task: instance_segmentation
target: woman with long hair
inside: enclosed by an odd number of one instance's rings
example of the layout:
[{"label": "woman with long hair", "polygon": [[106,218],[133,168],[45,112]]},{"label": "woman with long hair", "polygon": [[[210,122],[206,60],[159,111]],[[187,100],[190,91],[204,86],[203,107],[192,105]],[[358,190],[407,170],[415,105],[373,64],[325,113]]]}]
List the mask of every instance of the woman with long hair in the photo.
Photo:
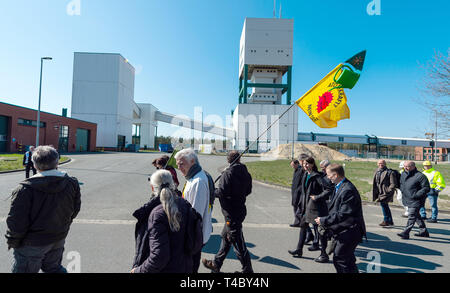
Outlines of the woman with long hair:
[{"label": "woman with long hair", "polygon": [[304,243],[305,245],[307,227],[311,224],[313,225],[315,237],[319,238],[321,246],[313,246],[309,248],[310,251],[321,250],[321,255],[314,261],[322,263],[328,262],[329,258],[326,252],[327,241],[326,237],[319,235],[318,230],[318,226],[313,219],[328,215],[328,207],[326,201],[329,197],[332,191],[331,186],[324,181],[316,166],[314,158],[310,157],[304,161],[303,167],[306,172],[301,184],[302,191],[298,206],[297,214],[301,220],[300,221],[300,232],[298,244],[296,249],[287,251],[295,257],[302,257]]},{"label": "woman with long hair", "polygon": [[[175,186],[170,172],[165,170],[159,170],[151,176],[150,182],[154,196],[148,203],[134,213],[134,215],[138,220],[138,224],[136,228],[136,255],[133,267],[132,273],[192,273],[193,265],[191,255],[185,252],[186,230],[186,220],[188,216],[188,212],[189,204],[182,198],[178,197],[175,191]],[[145,218],[147,218],[147,227],[145,224]],[[139,226],[139,222],[144,223]]]}]

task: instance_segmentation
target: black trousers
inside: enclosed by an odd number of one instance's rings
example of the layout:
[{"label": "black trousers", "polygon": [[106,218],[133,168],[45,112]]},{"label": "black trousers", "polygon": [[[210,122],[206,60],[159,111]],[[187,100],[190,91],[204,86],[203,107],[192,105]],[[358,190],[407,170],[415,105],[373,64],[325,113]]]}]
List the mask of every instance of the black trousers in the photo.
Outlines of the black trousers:
[{"label": "black trousers", "polygon": [[[328,239],[324,236],[320,235],[318,232],[318,226],[317,224],[313,224],[314,236],[313,241],[313,245],[318,246],[320,241],[320,245],[321,254],[326,255],[326,251]],[[312,234],[311,228],[310,228],[308,224],[300,229],[299,241],[297,245],[297,250],[302,250],[307,238],[308,238],[308,234]]]},{"label": "black trousers", "polygon": [[408,207],[408,219],[406,227],[403,233],[409,235],[410,232],[413,228],[416,222],[418,224],[420,231],[420,233],[423,233],[427,231],[427,229],[425,223],[420,214],[420,207]]},{"label": "black trousers", "polygon": [[25,169],[26,177],[27,178],[31,177],[29,176],[30,170],[31,169],[33,173],[33,175],[36,175],[37,172],[33,165],[31,165],[27,164]]},{"label": "black trousers", "polygon": [[232,246],[237,257],[241,263],[243,273],[253,273],[251,262],[250,254],[246,246],[242,230],[242,223],[237,222],[233,223],[226,223],[224,227],[221,235],[222,239],[220,248],[215,256],[214,261],[215,265],[220,269],[222,266],[224,261]]},{"label": "black trousers", "polygon": [[354,227],[336,237],[336,246],[334,250],[333,263],[338,274],[339,273],[358,273],[358,269],[356,265],[356,259],[354,253],[356,248],[361,240],[361,233],[359,227]]},{"label": "black trousers", "polygon": [[194,254],[193,257],[193,273],[198,273],[199,268],[200,266],[201,258],[201,254],[202,250],[205,245],[206,244],[204,244],[198,253]]}]

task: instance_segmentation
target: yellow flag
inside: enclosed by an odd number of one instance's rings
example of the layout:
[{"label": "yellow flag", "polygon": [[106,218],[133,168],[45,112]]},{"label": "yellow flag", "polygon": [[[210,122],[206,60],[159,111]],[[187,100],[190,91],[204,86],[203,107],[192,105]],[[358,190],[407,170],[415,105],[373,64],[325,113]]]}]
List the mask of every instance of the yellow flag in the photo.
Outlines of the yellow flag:
[{"label": "yellow flag", "polygon": [[326,76],[305,94],[295,102],[309,117],[312,121],[322,128],[332,128],[337,127],[337,121],[350,118],[350,112],[347,103],[347,99],[343,88],[329,90],[339,85],[333,80],[336,73],[340,68],[342,64],[340,64]]}]

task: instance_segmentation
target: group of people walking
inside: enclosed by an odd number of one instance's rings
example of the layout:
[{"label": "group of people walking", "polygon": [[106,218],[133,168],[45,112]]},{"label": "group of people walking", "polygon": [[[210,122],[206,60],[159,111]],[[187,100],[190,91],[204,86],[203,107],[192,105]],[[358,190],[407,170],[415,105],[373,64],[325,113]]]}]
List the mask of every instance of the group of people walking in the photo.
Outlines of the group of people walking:
[{"label": "group of people walking", "polygon": [[[346,178],[343,166],[336,164],[331,164],[327,160],[320,162],[321,172],[317,168],[314,158],[302,153],[299,159],[291,162],[294,172],[291,190],[295,219],[291,227],[300,227],[299,238],[296,249],[287,251],[294,257],[302,257],[304,245],[312,241],[312,245],[307,250],[312,251],[320,251],[320,255],[314,260],[319,263],[329,263],[329,254],[333,253],[333,263],[338,273],[358,273],[354,252],[357,246],[362,240],[366,232],[360,195],[355,186]],[[331,245],[327,251],[328,241]]]},{"label": "group of people walking", "polygon": [[403,239],[409,239],[410,233],[416,222],[419,227],[419,232],[414,235],[418,237],[429,237],[429,233],[425,225],[426,215],[425,204],[427,197],[430,201],[432,215],[428,222],[433,223],[437,223],[438,210],[437,201],[439,193],[445,188],[445,182],[443,176],[433,168],[430,161],[423,162],[424,171],[420,172],[413,161],[400,162],[401,171],[398,171],[387,168],[385,160],[378,160],[378,167],[373,180],[373,201],[380,203],[384,218],[379,226],[386,227],[394,226],[392,215],[388,204],[392,202],[396,192],[397,197],[405,208],[405,215],[408,219],[405,229],[397,235]]},{"label": "group of people walking", "polygon": [[[244,239],[242,227],[247,214],[246,203],[247,196],[252,193],[252,178],[245,165],[240,162],[241,154],[235,150],[227,154],[228,165],[218,179],[217,189],[209,173],[203,170],[193,149],[183,149],[174,156],[177,165],[186,182],[181,189],[176,170],[168,165],[169,157],[163,156],[152,163],[158,169],[150,178],[151,198],[132,214],[137,220],[135,231],[136,250],[131,273],[197,273],[201,264],[212,272],[219,273],[226,257],[232,246],[241,264],[243,273],[253,273],[251,258]],[[52,146],[39,146],[24,155],[24,164],[27,168],[27,177],[12,193],[11,207],[7,219],[7,230],[6,234],[8,249],[13,249],[14,261],[12,271],[16,273],[36,273],[40,270],[49,273],[63,273],[67,270],[61,265],[65,240],[73,221],[80,211],[81,195],[78,180],[58,169],[59,154]],[[358,273],[354,251],[366,234],[366,230],[360,194],[356,188],[345,176],[344,167],[325,160],[319,163],[320,172],[313,157],[304,154],[290,163],[294,170],[291,189],[294,223],[290,226],[299,228],[299,238],[296,248],[288,251],[293,257],[302,258],[305,245],[311,244],[308,250],[321,252],[315,260],[319,263],[329,263],[329,255],[333,254],[333,263],[338,273]],[[418,171],[413,161],[403,162],[404,170],[397,172],[387,168],[385,160],[380,160],[373,181],[373,200],[380,203],[385,218],[379,226],[388,227],[394,225],[389,205],[397,191],[408,213],[408,220],[404,231],[397,235],[406,240],[416,222],[419,226],[418,237],[430,237],[424,221],[424,202],[429,197],[432,208],[432,222],[437,220],[437,196],[446,186],[441,174],[432,168],[431,163],[425,161],[423,173]],[[213,259],[200,258],[202,249],[208,242],[213,229],[211,215],[215,198],[219,200],[224,220],[220,247]],[[30,160],[38,173],[29,178]]]},{"label": "group of people walking", "polygon": [[[252,191],[252,179],[245,165],[240,162],[240,154],[236,151],[229,152],[227,158],[229,165],[221,175],[218,188],[214,188],[214,182],[210,179],[210,175],[202,169],[195,152],[191,149],[185,149],[175,154],[176,164],[187,182],[178,196],[173,174],[168,171],[164,170],[167,159],[162,165],[157,159],[156,164],[159,170],[151,176],[151,183],[153,195],[149,202],[135,212],[134,216],[139,220],[136,229],[136,256],[131,273],[165,272],[170,273],[197,273],[201,262],[207,268],[214,272],[219,272],[232,245],[241,263],[243,273],[253,273],[250,256],[245,243],[242,230],[242,224],[246,216],[246,198]],[[221,234],[222,240],[219,250],[213,260],[201,259],[201,249],[208,241],[212,232],[211,213],[215,197],[219,199],[225,221],[225,225]],[[195,229],[200,227],[201,231],[199,239],[200,245],[189,245],[190,239],[196,235]],[[191,208],[201,221],[201,226],[196,226],[196,220],[188,215]],[[196,250],[191,249],[198,246]]]},{"label": "group of people walking", "polygon": [[[164,156],[152,162],[157,170],[150,178],[151,197],[148,202],[138,209],[132,214],[137,220],[135,229],[136,251],[132,266],[131,273],[197,273],[201,263],[213,272],[219,272],[232,245],[242,265],[242,273],[253,273],[250,256],[243,237],[242,224],[246,216],[246,197],[252,192],[252,178],[245,165],[240,162],[240,153],[236,151],[229,152],[227,158],[229,164],[220,177],[217,189],[209,173],[203,170],[193,149],[185,149],[174,155],[179,170],[186,180],[185,186],[180,190],[176,171],[168,165],[169,157]],[[13,249],[14,261],[12,273],[36,273],[41,270],[47,273],[63,273],[68,271],[61,265],[65,240],[71,225],[81,208],[81,196],[79,184],[76,178],[68,176],[65,172],[58,170],[59,154],[52,146],[40,146],[27,152],[24,158],[24,165],[36,167],[37,174],[29,178],[27,166],[27,178],[12,192],[10,209],[7,219],[7,230],[6,234],[8,249]],[[219,199],[225,221],[222,233],[222,242],[214,260],[201,259],[201,250],[209,241],[212,231],[211,215],[215,197]]]}]

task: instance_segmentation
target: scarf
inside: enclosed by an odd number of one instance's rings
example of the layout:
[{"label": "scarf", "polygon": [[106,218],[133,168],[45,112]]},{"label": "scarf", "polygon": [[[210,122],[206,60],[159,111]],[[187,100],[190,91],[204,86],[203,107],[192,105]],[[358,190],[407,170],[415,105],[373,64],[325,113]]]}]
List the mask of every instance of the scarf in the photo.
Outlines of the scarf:
[{"label": "scarf", "polygon": [[194,164],[189,170],[187,175],[185,176],[186,180],[190,180],[192,178],[198,173],[203,170],[199,164]]}]

